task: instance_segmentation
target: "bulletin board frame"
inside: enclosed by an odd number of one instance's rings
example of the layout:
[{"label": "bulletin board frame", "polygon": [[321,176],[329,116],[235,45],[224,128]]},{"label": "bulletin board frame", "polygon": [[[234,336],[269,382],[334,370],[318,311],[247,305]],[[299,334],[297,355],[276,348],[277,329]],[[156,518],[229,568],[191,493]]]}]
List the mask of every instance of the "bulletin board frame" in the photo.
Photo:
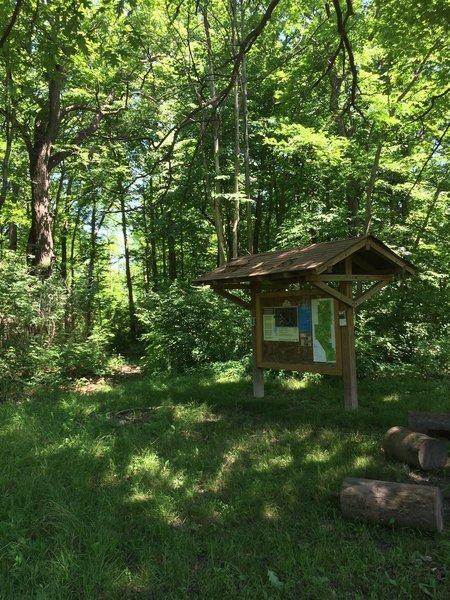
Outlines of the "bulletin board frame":
[{"label": "bulletin board frame", "polygon": [[[339,302],[335,299],[318,290],[301,290],[293,291],[262,292],[255,295],[256,307],[255,315],[256,321],[255,325],[256,333],[256,367],[261,368],[268,368],[290,370],[302,372],[306,371],[332,375],[342,375],[342,359],[341,334],[339,320]],[[325,299],[331,301],[334,318],[335,352],[335,362],[322,362],[315,360],[311,357],[305,359],[302,355],[300,336],[298,341],[269,341],[264,339],[264,309],[290,307],[294,308],[304,304],[310,304],[314,298],[318,300]],[[286,356],[293,357],[287,361]]]}]

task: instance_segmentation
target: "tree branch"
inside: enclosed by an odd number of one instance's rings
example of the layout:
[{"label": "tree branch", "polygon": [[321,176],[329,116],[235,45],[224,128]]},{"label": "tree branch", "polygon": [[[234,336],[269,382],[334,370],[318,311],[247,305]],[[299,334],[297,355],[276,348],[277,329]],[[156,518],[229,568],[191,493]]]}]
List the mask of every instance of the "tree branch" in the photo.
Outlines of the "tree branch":
[{"label": "tree branch", "polygon": [[2,35],[0,39],[0,49],[2,49],[7,40],[16,21],[20,11],[23,0],[17,0],[14,10],[9,22]]}]

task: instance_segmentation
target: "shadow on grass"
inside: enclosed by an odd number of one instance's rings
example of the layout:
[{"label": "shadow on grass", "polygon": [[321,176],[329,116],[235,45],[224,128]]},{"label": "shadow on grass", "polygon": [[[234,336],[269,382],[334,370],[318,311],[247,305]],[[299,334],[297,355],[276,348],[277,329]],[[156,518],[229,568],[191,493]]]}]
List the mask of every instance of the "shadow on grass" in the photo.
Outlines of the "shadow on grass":
[{"label": "shadow on grass", "polygon": [[[177,598],[236,598],[293,597],[320,598],[326,593],[340,597],[407,597],[422,585],[441,594],[448,568],[439,540],[410,531],[400,532],[342,522],[337,508],[340,482],[345,475],[397,479],[404,476],[404,466],[385,462],[380,450],[382,434],[411,408],[418,408],[420,386],[409,381],[360,386],[361,408],[359,412],[344,413],[340,383],[330,379],[294,390],[290,382],[268,382],[266,399],[253,400],[249,381],[214,382],[204,377],[167,380],[139,378],[84,397],[73,393],[4,408],[5,426],[0,433],[4,493],[0,503],[2,529],[1,583],[5,599],[36,598],[52,599]],[[413,551],[432,556],[432,565],[411,563]],[[444,385],[432,397],[437,406],[446,391]],[[385,592],[388,575],[395,583]]]}]

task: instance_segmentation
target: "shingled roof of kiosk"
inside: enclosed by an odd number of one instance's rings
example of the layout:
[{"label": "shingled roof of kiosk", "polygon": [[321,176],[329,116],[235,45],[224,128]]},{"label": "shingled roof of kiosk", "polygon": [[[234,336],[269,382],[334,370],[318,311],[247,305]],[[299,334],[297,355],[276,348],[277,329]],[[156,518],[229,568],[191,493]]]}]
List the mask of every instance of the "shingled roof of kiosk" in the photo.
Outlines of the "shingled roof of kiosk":
[{"label": "shingled roof of kiosk", "polygon": [[380,241],[372,236],[364,236],[354,238],[318,243],[299,248],[241,256],[199,277],[192,282],[196,285],[221,285],[226,288],[228,284],[247,283],[268,280],[272,282],[279,280],[308,281],[311,276],[326,275],[337,275],[336,280],[343,279],[345,274],[349,272],[347,259],[351,260],[350,271],[355,279],[372,275],[376,278],[411,274],[415,272],[413,265],[399,256]]}]

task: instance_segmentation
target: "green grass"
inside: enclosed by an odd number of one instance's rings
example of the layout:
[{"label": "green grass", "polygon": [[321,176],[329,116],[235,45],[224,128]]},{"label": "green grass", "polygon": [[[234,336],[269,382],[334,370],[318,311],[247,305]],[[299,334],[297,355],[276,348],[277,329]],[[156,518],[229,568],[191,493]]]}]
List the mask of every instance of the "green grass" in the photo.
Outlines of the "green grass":
[{"label": "green grass", "polygon": [[[18,404],[0,404],[0,600],[54,600],[279,599],[338,599],[449,598],[450,573],[450,528],[439,534],[346,521],[341,517],[338,500],[341,481],[347,475],[407,482],[415,473],[402,464],[386,461],[380,448],[384,433],[391,425],[405,425],[408,409],[449,410],[450,381],[397,378],[360,382],[360,410],[350,413],[343,410],[341,381],[331,378],[320,381],[269,380],[265,399],[253,399],[250,382],[225,370],[220,376],[196,375],[171,379],[138,378],[99,387],[88,393],[70,391],[42,394]],[[448,482],[448,469],[439,475],[441,481]]]}]

